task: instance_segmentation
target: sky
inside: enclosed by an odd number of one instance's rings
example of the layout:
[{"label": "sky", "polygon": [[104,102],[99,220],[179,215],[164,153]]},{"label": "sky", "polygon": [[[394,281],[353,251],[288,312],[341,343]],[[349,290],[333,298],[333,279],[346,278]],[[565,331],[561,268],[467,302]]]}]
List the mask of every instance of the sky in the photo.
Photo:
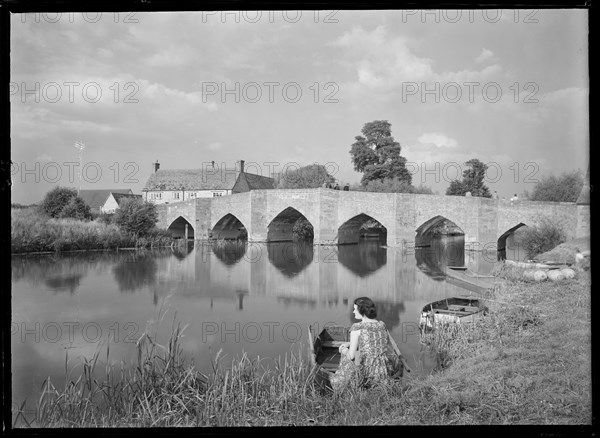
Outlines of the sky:
[{"label": "sky", "polygon": [[[91,189],[129,188],[140,194],[158,159],[161,169],[205,168],[214,160],[218,169],[235,167],[237,160],[244,160],[247,171],[266,175],[315,163],[322,164],[342,183],[358,183],[362,174],[354,171],[349,150],[366,122],[387,120],[413,175],[413,185],[424,184],[443,195],[451,180],[467,168],[464,163],[474,157],[489,165],[485,184],[503,198],[531,189],[543,176],[587,168],[589,157],[588,15],[586,10],[423,10],[399,11],[275,11],[213,12],[13,14],[11,21],[11,116],[12,202],[24,204],[39,202],[47,191],[57,186]],[[86,146],[81,152],[75,145],[79,142]]]}]

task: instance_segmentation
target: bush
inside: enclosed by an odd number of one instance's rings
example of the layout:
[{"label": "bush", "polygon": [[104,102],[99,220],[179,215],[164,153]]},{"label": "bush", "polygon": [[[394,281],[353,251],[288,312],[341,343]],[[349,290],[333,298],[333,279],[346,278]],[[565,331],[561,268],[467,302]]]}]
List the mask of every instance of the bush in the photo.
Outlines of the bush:
[{"label": "bush", "polygon": [[41,211],[47,215],[53,218],[59,217],[62,211],[69,203],[73,198],[77,197],[77,193],[75,189],[63,187],[56,187],[47,193],[40,205]]},{"label": "bush", "polygon": [[583,186],[583,173],[578,170],[570,173],[564,173],[557,177],[553,175],[543,178],[535,185],[531,194],[530,199],[534,201],[561,202],[576,202]]},{"label": "bush", "polygon": [[566,241],[566,234],[562,226],[558,223],[548,218],[541,218],[539,224],[535,226],[525,228],[522,233],[522,243],[528,258],[532,259],[539,254],[543,253],[552,249],[558,245]]},{"label": "bush", "polygon": [[158,214],[155,205],[136,198],[124,199],[120,207],[115,214],[114,221],[122,229],[137,236],[143,236],[147,234],[154,228],[158,218]]},{"label": "bush", "polygon": [[432,190],[428,187],[423,185],[415,186],[405,181],[398,178],[387,178],[385,179],[368,181],[364,186],[353,186],[353,190],[370,192],[391,193],[429,194],[433,194]]},{"label": "bush", "polygon": [[69,201],[59,213],[58,218],[71,218],[79,220],[90,220],[92,216],[90,208],[80,197],[76,196]]},{"label": "bush", "polygon": [[308,220],[304,219],[305,218],[301,218],[294,224],[293,231],[293,235],[295,239],[302,240],[309,240],[314,238],[314,231],[313,227]]},{"label": "bush", "polygon": [[95,220],[101,223],[109,225],[110,224],[115,224],[115,214],[113,213],[101,213],[97,215],[96,214]]}]

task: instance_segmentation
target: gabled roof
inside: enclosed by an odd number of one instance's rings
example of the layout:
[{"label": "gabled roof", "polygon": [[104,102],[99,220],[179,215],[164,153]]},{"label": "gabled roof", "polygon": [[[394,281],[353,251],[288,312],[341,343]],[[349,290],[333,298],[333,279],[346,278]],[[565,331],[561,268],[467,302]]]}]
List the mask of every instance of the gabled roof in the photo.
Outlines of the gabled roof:
[{"label": "gabled roof", "polygon": [[112,192],[112,194],[119,207],[121,207],[121,202],[125,199],[133,199],[137,198],[141,199],[143,195],[130,194],[118,193]]},{"label": "gabled roof", "polygon": [[[232,190],[237,180],[240,173],[232,169],[221,169],[214,172],[209,170],[195,169],[166,169],[157,171],[151,175],[142,191],[205,190]],[[261,187],[268,184],[261,176],[244,173],[240,175],[247,175],[247,179],[249,184]],[[266,178],[266,180],[273,180],[270,178]]]},{"label": "gabled roof", "polygon": [[239,177],[245,179],[248,185],[250,190],[274,189],[275,180],[271,178],[255,174],[246,173],[242,173]]},{"label": "gabled roof", "polygon": [[237,172],[234,170],[219,170],[215,172],[204,171],[201,169],[166,169],[157,171],[151,175],[142,191],[185,190],[231,190],[237,178]]},{"label": "gabled roof", "polygon": [[111,193],[128,194],[132,194],[132,189],[96,189],[94,190],[80,190],[78,196],[83,199],[86,204],[91,208],[98,208],[104,205],[110,194]]}]

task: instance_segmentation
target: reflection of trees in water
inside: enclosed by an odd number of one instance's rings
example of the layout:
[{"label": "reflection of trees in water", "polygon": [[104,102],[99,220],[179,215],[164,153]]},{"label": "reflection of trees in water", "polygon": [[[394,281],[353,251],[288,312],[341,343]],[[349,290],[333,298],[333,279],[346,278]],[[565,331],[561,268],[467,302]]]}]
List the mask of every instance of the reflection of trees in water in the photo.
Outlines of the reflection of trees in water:
[{"label": "reflection of trees in water", "polygon": [[45,283],[47,287],[56,292],[62,292],[69,291],[72,295],[80,285],[81,279],[85,276],[82,274],[71,274],[73,275],[53,276],[45,279]]},{"label": "reflection of trees in water", "polygon": [[278,296],[277,299],[278,302],[283,304],[286,309],[291,305],[295,307],[299,307],[303,308],[307,306],[311,309],[315,309],[317,304],[317,300],[302,298],[290,297],[286,296],[284,297]]},{"label": "reflection of trees in water", "polygon": [[156,257],[152,254],[138,254],[134,253],[114,266],[112,271],[116,282],[118,282],[119,290],[123,292],[133,292],[147,285],[155,284],[157,268]]},{"label": "reflection of trees in water", "polygon": [[[377,315],[376,319],[384,322],[388,330],[391,331],[395,327],[399,326],[400,322],[400,315],[406,310],[403,302],[396,303],[394,302],[383,302],[374,300],[375,306],[376,304]],[[352,325],[353,324],[360,321],[355,319],[353,313],[354,305],[352,301],[349,312],[349,319]]]},{"label": "reflection of trees in water", "polygon": [[313,262],[314,248],[311,242],[298,241],[292,242],[271,242],[267,244],[268,259],[275,267],[287,277],[293,277],[297,275],[309,265]]},{"label": "reflection of trees in water", "polygon": [[211,242],[212,252],[216,255],[218,259],[226,265],[231,266],[237,264],[245,255],[247,248],[247,241],[243,240],[219,240]]},{"label": "reflection of trees in water", "polygon": [[[78,276],[82,279],[86,277],[90,271],[106,271],[110,265],[122,262],[136,254],[146,254],[155,258],[169,257],[173,255],[173,251],[169,248],[160,248],[160,249],[136,251],[97,251],[70,253],[60,253],[49,255],[39,255],[17,256],[11,257],[11,278],[13,282],[24,280],[35,286],[45,284],[50,287],[54,284],[60,285],[60,278],[68,278]],[[74,284],[74,280],[70,279],[70,283]],[[52,279],[48,285],[47,279]]]},{"label": "reflection of trees in water", "polygon": [[387,263],[387,249],[381,246],[379,240],[361,240],[357,245],[342,245],[338,246],[338,260],[341,264],[360,277],[366,277],[379,269]]},{"label": "reflection of trees in water", "polygon": [[465,261],[464,256],[464,236],[450,237],[431,238],[431,246],[420,248],[415,250],[415,255],[417,267],[423,272],[433,279],[439,281],[445,278],[445,270],[446,266],[463,266]]}]

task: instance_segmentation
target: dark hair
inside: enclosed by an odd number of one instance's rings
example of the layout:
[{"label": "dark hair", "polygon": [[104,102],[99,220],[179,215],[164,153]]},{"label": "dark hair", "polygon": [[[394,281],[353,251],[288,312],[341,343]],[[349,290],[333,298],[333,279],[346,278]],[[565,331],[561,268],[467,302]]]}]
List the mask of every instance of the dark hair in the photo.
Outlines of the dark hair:
[{"label": "dark hair", "polygon": [[357,307],[358,312],[363,316],[365,316],[368,318],[373,319],[377,317],[377,312],[376,307],[374,303],[370,298],[366,297],[360,297],[356,299],[355,298],[354,303]]}]

